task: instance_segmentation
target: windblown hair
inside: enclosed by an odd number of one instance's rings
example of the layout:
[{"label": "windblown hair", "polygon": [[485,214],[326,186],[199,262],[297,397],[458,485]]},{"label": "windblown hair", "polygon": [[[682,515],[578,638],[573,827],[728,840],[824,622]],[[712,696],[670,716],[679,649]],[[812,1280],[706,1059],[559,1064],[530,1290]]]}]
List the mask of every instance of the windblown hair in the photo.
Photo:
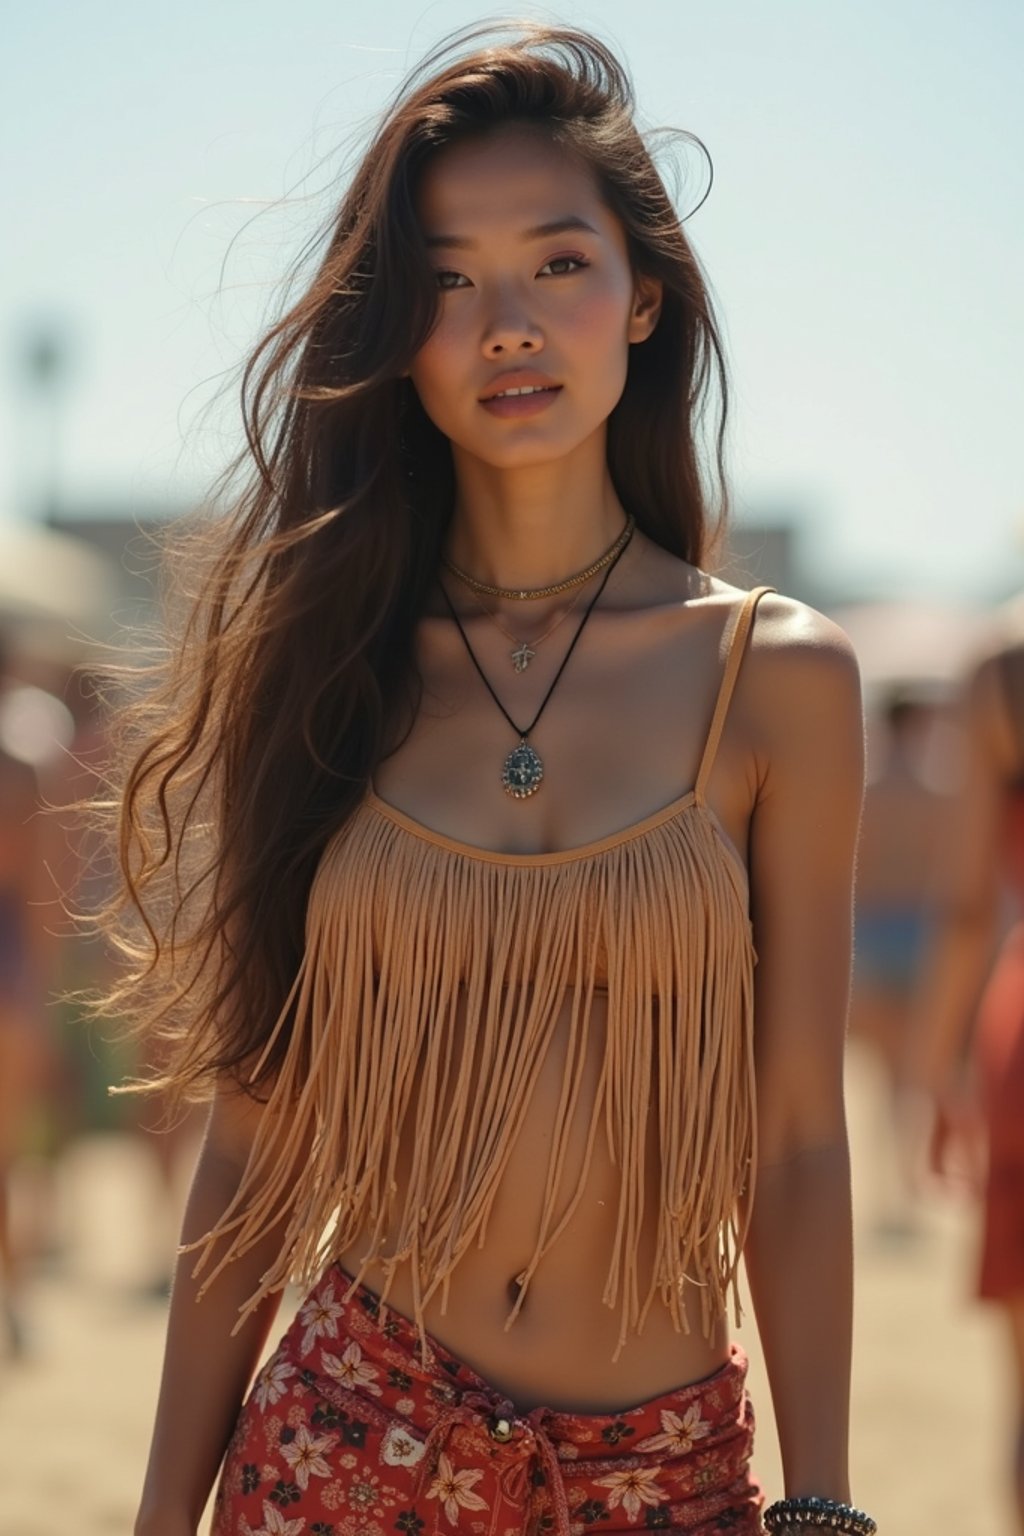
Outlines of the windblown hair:
[{"label": "windblown hair", "polygon": [[[531,124],[588,165],[626,236],[633,271],[662,279],[664,304],[654,334],[629,350],[628,377],[606,431],[609,470],[620,500],[649,538],[693,565],[706,559],[709,532],[724,515],[725,366],[708,291],[669,194],[635,123],[632,83],[608,48],[586,32],[536,23],[488,23],[457,32],[414,69],[387,108],[332,221],[317,239],[318,271],[301,298],[262,337],[240,374],[246,444],[213,488],[206,513],[171,550],[171,571],[201,572],[169,649],[161,663],[134,671],[135,694],[119,706],[112,733],[117,753],[105,810],[116,827],[118,891],[98,919],[123,959],[117,980],[97,1004],[160,1044],[161,1084],[173,1097],[205,1098],[220,1073],[243,1079],[282,1013],[302,954],[308,893],[326,843],[356,808],[377,764],[408,731],[421,694],[412,647],[451,517],[455,487],[450,443],[427,416],[405,371],[435,325],[440,292],[416,216],[416,189],[425,166],[442,148],[511,124]],[[252,1086],[275,1074],[290,1039],[283,1027]]]}]

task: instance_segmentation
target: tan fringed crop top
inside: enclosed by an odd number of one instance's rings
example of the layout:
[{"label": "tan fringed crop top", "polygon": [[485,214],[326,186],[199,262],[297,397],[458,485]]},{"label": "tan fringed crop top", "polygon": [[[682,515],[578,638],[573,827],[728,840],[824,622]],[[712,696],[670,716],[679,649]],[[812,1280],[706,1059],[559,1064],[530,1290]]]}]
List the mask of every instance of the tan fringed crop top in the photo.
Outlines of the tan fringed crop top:
[{"label": "tan fringed crop top", "polygon": [[[305,954],[274,1036],[295,1004],[291,1041],[262,1122],[240,1190],[216,1228],[200,1240],[202,1270],[218,1237],[229,1244],[203,1285],[279,1220],[286,1222],[280,1256],[241,1311],[240,1321],[290,1277],[309,1284],[329,1261],[364,1237],[366,1257],[356,1282],[373,1261],[390,1275],[408,1261],[422,1340],[424,1308],[471,1244],[482,1243],[489,1213],[543,1060],[558,1027],[569,1029],[559,1123],[553,1128],[540,1231],[506,1327],[512,1325],[540,1259],[564,1230],[583,1192],[600,1123],[620,1179],[603,1300],[622,1309],[617,1355],[660,1292],[678,1330],[688,1329],[682,1281],[698,1284],[706,1333],[734,1290],[741,1236],[737,1206],[754,1173],[753,950],[745,873],[704,798],[757,602],[767,587],[746,596],[730,629],[722,679],[695,787],[663,809],[600,841],[554,853],[507,855],[452,841],[387,805],[371,791],[326,848],[309,894]],[[578,1100],[593,994],[605,993],[603,1058],[578,1186],[558,1209],[569,1122]],[[659,1154],[656,1258],[644,1291],[637,1269],[637,1236],[652,1172],[644,1166],[649,1116],[656,1116]],[[385,1254],[384,1236],[393,1226],[399,1133],[414,1097],[413,1149],[397,1243]]]}]

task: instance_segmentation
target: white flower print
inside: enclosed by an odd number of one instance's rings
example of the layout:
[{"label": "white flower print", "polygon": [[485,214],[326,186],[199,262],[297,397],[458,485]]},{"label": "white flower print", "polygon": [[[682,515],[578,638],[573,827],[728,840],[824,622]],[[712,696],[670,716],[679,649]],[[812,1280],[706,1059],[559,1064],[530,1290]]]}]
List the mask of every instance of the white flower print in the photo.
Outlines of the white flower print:
[{"label": "white flower print", "polygon": [[386,1464],[397,1466],[409,1466],[417,1464],[423,1457],[426,1444],[414,1438],[398,1425],[392,1424],[386,1432],[381,1443],[381,1457]]},{"label": "white flower print", "polygon": [[712,1424],[702,1418],[700,1404],[695,1402],[681,1416],[671,1410],[661,1410],[662,1433],[648,1437],[637,1443],[636,1450],[666,1451],[672,1454],[683,1454],[692,1450],[697,1441],[704,1438],[711,1432]]},{"label": "white flower print", "polygon": [[331,1476],[331,1469],[323,1454],[330,1451],[337,1442],[337,1437],[332,1434],[313,1436],[304,1424],[296,1430],[294,1439],[289,1442],[283,1441],[280,1446],[280,1453],[292,1470],[299,1488],[306,1491],[311,1475],[323,1478]]},{"label": "white flower print", "polygon": [[594,1479],[595,1484],[609,1490],[606,1502],[610,1510],[621,1504],[630,1520],[635,1520],[644,1504],[655,1506],[666,1499],[666,1492],[656,1481],[655,1470],[639,1468],[631,1469]]},{"label": "white flower print", "polygon": [[253,1529],[243,1515],[242,1522],[242,1536],[301,1536],[306,1523],[304,1516],[290,1520],[286,1518],[284,1512],[276,1508],[274,1504],[265,1500],[263,1504],[263,1526]]},{"label": "white flower print", "polygon": [[324,1371],[341,1385],[351,1389],[363,1388],[373,1396],[382,1396],[382,1390],[375,1380],[381,1372],[363,1361],[361,1347],[355,1340],[349,1340],[340,1359],[326,1350],[321,1350],[321,1360]]},{"label": "white flower print", "polygon": [[258,1378],[255,1388],[255,1396],[260,1409],[265,1412],[269,1405],[276,1404],[285,1393],[287,1381],[296,1375],[295,1367],[284,1359],[275,1357],[270,1360]]},{"label": "white flower print", "polygon": [[473,1486],[484,1475],[482,1470],[464,1468],[456,1472],[447,1454],[440,1452],[437,1473],[427,1492],[427,1497],[441,1499],[448,1521],[453,1525],[458,1524],[460,1507],[472,1510],[482,1510],[487,1508],[486,1501],[473,1491]]},{"label": "white flower print", "polygon": [[359,1515],[367,1517],[371,1514],[379,1516],[400,1497],[399,1491],[382,1484],[379,1476],[366,1467],[361,1470],[360,1474],[348,1482],[345,1492],[345,1499],[351,1509]]},{"label": "white flower print", "polygon": [[301,1344],[301,1351],[304,1356],[308,1355],[318,1337],[325,1335],[331,1338],[338,1338],[338,1319],[343,1315],[344,1307],[340,1302],[336,1301],[333,1284],[327,1284],[319,1293],[310,1297],[299,1311],[299,1321],[305,1328]]}]

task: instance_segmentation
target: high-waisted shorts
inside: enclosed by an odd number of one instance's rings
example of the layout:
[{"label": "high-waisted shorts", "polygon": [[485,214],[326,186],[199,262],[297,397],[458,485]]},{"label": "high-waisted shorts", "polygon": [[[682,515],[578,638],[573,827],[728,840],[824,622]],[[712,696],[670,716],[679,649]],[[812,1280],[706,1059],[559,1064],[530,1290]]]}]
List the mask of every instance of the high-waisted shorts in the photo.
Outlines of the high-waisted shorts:
[{"label": "high-waisted shorts", "polygon": [[426,1365],[415,1325],[362,1285],[352,1290],[352,1277],[337,1265],[327,1268],[252,1386],[228,1448],[216,1496],[212,1536],[525,1536],[608,1536],[627,1531],[682,1530],[704,1536],[725,1532],[751,1536],[760,1531],[761,1492],[750,1474],[754,1415],[745,1390],[746,1358],[738,1345],[714,1375],[617,1412],[584,1414],[538,1407],[524,1413],[427,1333]]}]

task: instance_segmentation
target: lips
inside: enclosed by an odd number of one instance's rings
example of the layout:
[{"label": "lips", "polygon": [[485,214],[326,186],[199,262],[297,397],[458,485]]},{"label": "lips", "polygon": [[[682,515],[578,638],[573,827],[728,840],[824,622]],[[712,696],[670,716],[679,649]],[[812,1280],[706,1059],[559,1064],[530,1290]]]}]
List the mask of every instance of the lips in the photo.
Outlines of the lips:
[{"label": "lips", "polygon": [[541,392],[549,392],[557,386],[534,386],[511,387],[487,398],[493,399],[500,398],[526,396]]},{"label": "lips", "polygon": [[534,417],[552,408],[561,392],[561,386],[536,388],[527,394],[500,394],[481,401],[481,408],[493,416],[505,418],[521,418]]},{"label": "lips", "polygon": [[529,388],[547,391],[552,391],[562,388],[556,381],[536,370],[513,370],[499,375],[491,381],[480,398],[482,404],[509,390]]}]

